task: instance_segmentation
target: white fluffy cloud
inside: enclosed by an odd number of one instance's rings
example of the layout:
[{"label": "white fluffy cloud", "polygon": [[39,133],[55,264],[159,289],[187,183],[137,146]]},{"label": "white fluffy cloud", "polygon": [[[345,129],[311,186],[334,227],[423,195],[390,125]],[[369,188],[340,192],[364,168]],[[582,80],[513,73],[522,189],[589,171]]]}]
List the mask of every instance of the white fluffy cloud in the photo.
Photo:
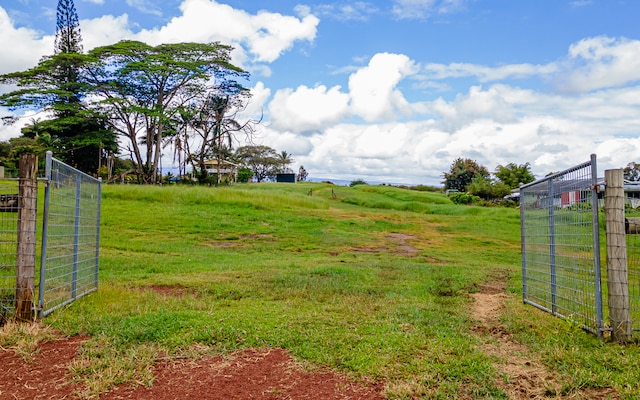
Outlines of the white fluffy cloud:
[{"label": "white fluffy cloud", "polygon": [[533,76],[542,76],[552,74],[558,71],[558,65],[554,63],[544,65],[516,64],[493,67],[464,63],[452,63],[448,65],[441,64],[429,63],[423,69],[424,79],[438,79],[455,78],[474,77],[481,82],[487,82],[515,78],[525,78]]},{"label": "white fluffy cloud", "polygon": [[405,98],[397,86],[405,78],[414,74],[417,70],[415,64],[405,55],[383,53],[372,56],[367,66],[358,69],[349,76],[348,93],[343,92],[339,85],[331,88],[321,85],[311,88],[303,85],[295,89],[284,89],[278,90],[269,105],[269,112],[272,128],[295,132],[303,132],[319,131],[336,123],[343,119],[360,118],[369,122],[400,118],[411,115],[418,106],[411,105]]},{"label": "white fluffy cloud", "polygon": [[17,71],[35,65],[41,57],[51,51],[54,45],[54,36],[48,36],[41,37],[39,33],[31,29],[25,28],[16,28],[5,10],[0,6],[0,60],[0,73],[5,73]]},{"label": "white fluffy cloud", "polygon": [[[124,39],[139,40],[152,45],[181,42],[208,42],[217,41],[234,46],[233,62],[246,67],[248,63],[259,71],[269,71],[263,66],[274,61],[300,41],[312,42],[315,38],[319,19],[310,13],[299,18],[265,11],[252,14],[212,0],[184,0],[180,7],[182,14],[173,18],[164,26],[152,29],[134,30],[127,14],[117,15],[105,15],[99,18],[80,20],[85,50],[114,43]],[[26,69],[36,64],[43,55],[50,54],[53,48],[54,36],[42,36],[36,31],[25,28],[16,28],[4,8],[0,7],[0,57],[3,61],[0,66],[0,73]],[[141,0],[129,0],[131,6],[141,7],[146,3]]]},{"label": "white fluffy cloud", "polygon": [[[403,54],[384,52],[371,55],[365,65],[342,69],[344,82],[302,84],[287,88],[268,87],[260,81],[252,89],[253,97],[242,117],[254,119],[264,118],[254,142],[292,153],[297,165],[303,165],[313,177],[332,179],[361,179],[378,181],[437,184],[456,157],[473,158],[491,170],[498,164],[530,162],[534,173],[539,177],[588,160],[591,153],[597,153],[600,169],[622,167],[631,161],[637,161],[640,148],[640,41],[600,36],[581,40],[567,46],[566,55],[557,61],[544,64],[481,65],[468,63],[437,64],[411,58]],[[180,13],[163,27],[137,31],[125,14],[81,21],[85,49],[116,42],[122,39],[135,39],[153,44],[190,41],[218,41],[235,45],[234,62],[268,77],[275,60],[298,43],[314,43],[320,22],[308,6],[297,6],[295,16],[263,11],[252,14],[212,0],[183,0]],[[16,28],[4,9],[0,8],[0,73],[29,68],[53,48],[53,38],[25,28]],[[463,0],[396,0],[394,10],[399,18],[427,17],[432,14],[452,12],[466,6]],[[376,11],[363,4],[357,9],[340,9],[351,18],[368,15]],[[0,126],[0,140],[17,135],[20,126]],[[447,91],[435,98],[434,88]],[[421,87],[423,92],[407,92]],[[533,88],[526,85],[538,81]]]},{"label": "white fluffy cloud", "polygon": [[339,86],[328,89],[323,85],[311,88],[302,85],[295,90],[289,89],[278,90],[269,105],[269,112],[272,128],[300,133],[319,130],[336,123],[347,114],[349,98],[348,94],[342,93]]},{"label": "white fluffy cloud", "polygon": [[373,56],[367,66],[352,74],[349,79],[349,86],[352,112],[356,115],[361,117],[367,121],[373,121],[388,118],[393,118],[399,115],[407,115],[410,111],[409,104],[397,87],[398,83],[408,76],[415,74],[417,70],[414,64],[407,56],[399,54],[380,53]]},{"label": "white fluffy cloud", "polygon": [[242,61],[247,60],[251,62],[268,63],[272,62],[292,47],[296,41],[314,41],[319,21],[317,17],[309,14],[299,18],[265,11],[261,11],[254,15],[211,0],[184,0],[181,6],[182,15],[174,18],[166,25],[158,29],[144,30],[134,35],[136,39],[152,44],[192,41],[203,42],[219,41],[233,45],[237,48],[238,56]]},{"label": "white fluffy cloud", "polygon": [[[406,79],[414,77],[415,63],[404,56],[380,54],[373,57],[370,63],[350,76],[349,95],[353,104],[357,99],[366,100],[350,108],[370,123],[355,124],[344,121],[327,127],[312,137],[313,151],[298,159],[312,175],[345,180],[360,178],[382,181],[438,184],[452,161],[458,157],[471,157],[492,170],[499,164],[529,162],[538,178],[588,160],[591,153],[597,153],[599,168],[619,168],[637,159],[640,151],[640,85],[636,84],[636,71],[625,67],[640,62],[640,52],[634,51],[640,41],[595,39],[579,42],[569,48],[567,58],[581,58],[581,68],[577,70],[571,68],[563,61],[540,68],[532,67],[526,69],[532,77],[552,78],[557,80],[571,78],[573,93],[555,92],[520,88],[508,82],[470,86],[466,93],[460,93],[451,99],[438,98],[420,103],[426,112],[408,121],[400,115],[390,116],[399,105],[415,111],[421,109],[404,98],[399,88]],[[502,66],[494,69],[482,66],[483,73],[463,74],[479,77],[488,76],[515,78],[516,74],[503,72],[518,70],[518,66]],[[461,69],[455,66],[450,70],[443,69],[441,77],[449,77]]]},{"label": "white fluffy cloud", "polygon": [[582,40],[570,46],[569,51],[569,62],[572,69],[564,76],[566,80],[559,83],[561,87],[571,91],[584,91],[624,85],[630,82],[640,81],[640,41],[623,39],[618,40],[610,37],[601,36]]}]

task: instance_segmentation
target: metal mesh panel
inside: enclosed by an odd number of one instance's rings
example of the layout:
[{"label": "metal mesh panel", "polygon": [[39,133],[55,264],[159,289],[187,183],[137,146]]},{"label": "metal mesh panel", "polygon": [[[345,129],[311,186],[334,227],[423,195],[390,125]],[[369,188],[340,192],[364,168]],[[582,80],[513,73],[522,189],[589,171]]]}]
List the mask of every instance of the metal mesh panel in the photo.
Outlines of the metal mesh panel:
[{"label": "metal mesh panel", "polygon": [[42,263],[46,268],[40,272],[46,278],[40,282],[40,294],[41,316],[46,315],[55,309],[97,289],[98,281],[98,261],[101,182],[55,159],[47,157],[47,173],[48,183],[45,194],[45,200]]},{"label": "metal mesh panel", "polygon": [[[640,234],[636,233],[634,228],[631,233],[626,235],[627,253],[628,279],[629,298],[632,323],[632,329],[635,331],[640,331]],[[625,189],[625,218],[640,218],[640,187],[633,187],[631,190]]]},{"label": "metal mesh panel", "polygon": [[595,167],[595,160],[521,187],[521,210],[523,263],[523,298],[525,302],[564,318],[570,319],[582,325],[587,329],[599,333],[602,326],[602,309],[599,267],[599,237],[597,229],[597,198],[592,171]]},{"label": "metal mesh panel", "polygon": [[17,237],[18,221],[18,215],[17,211],[18,203],[18,180],[2,180],[0,183],[0,325],[2,325],[6,319],[12,316],[15,305],[16,273]]}]

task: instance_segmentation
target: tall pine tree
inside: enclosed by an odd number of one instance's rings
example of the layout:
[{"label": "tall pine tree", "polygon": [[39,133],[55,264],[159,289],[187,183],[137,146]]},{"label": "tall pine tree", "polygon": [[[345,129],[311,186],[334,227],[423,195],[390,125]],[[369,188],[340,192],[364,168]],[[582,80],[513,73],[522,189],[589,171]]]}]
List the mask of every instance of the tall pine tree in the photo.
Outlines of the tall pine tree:
[{"label": "tall pine tree", "polygon": [[35,119],[22,129],[23,137],[34,139],[43,150],[52,150],[57,158],[87,173],[96,173],[101,165],[101,161],[108,152],[117,152],[117,143],[115,133],[108,128],[106,117],[91,110],[84,101],[90,88],[87,84],[84,74],[87,56],[82,53],[82,38],[80,32],[78,16],[72,0],[58,0],[56,34],[53,55],[43,57],[36,66],[28,70],[0,75],[0,83],[14,85],[19,88],[9,93],[0,94],[0,105],[13,110],[24,108],[43,111],[48,119]]},{"label": "tall pine tree", "polygon": [[54,155],[64,161],[87,173],[97,173],[106,152],[118,150],[114,132],[107,129],[107,120],[85,108],[82,102],[84,94],[81,73],[83,63],[82,50],[82,40],[78,17],[73,0],[58,0],[54,54],[49,60],[52,87],[49,88],[52,96],[47,108],[53,113],[54,119],[35,122],[23,129],[23,136],[38,138],[43,146],[54,151]]},{"label": "tall pine tree", "polygon": [[71,117],[77,113],[80,105],[79,64],[74,55],[82,53],[82,39],[80,30],[78,17],[73,0],[59,0],[57,8],[56,34],[54,48],[54,53],[59,61],[56,65],[54,74],[60,86],[53,108],[55,115],[60,118]]},{"label": "tall pine tree", "polygon": [[55,37],[55,54],[66,53],[82,53],[82,39],[80,30],[78,17],[73,0],[59,0],[57,8],[56,39]]}]

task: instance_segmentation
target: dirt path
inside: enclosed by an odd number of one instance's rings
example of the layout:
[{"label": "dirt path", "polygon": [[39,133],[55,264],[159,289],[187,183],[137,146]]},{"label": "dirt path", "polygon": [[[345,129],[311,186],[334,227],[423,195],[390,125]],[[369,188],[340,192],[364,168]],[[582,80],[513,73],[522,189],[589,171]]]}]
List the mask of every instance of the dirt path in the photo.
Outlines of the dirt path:
[{"label": "dirt path", "polygon": [[473,294],[474,300],[472,314],[479,322],[474,331],[483,338],[482,351],[495,359],[494,366],[504,378],[496,384],[502,389],[513,399],[547,399],[551,398],[562,399],[619,399],[614,389],[590,389],[564,396],[561,395],[562,385],[556,378],[538,359],[528,347],[514,340],[501,323],[499,317],[504,307],[507,296],[505,292],[505,283],[498,281],[487,283],[480,292]]}]

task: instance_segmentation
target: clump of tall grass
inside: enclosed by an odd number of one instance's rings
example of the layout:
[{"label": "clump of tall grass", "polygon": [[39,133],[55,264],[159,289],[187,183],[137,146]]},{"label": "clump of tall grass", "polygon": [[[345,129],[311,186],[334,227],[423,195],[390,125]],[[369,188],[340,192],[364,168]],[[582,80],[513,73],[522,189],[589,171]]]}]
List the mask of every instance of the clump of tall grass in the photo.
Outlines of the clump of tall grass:
[{"label": "clump of tall grass", "polygon": [[11,349],[18,355],[27,361],[31,360],[39,344],[43,342],[55,339],[58,336],[54,329],[44,323],[38,322],[21,323],[9,321],[0,329],[0,348]]}]

